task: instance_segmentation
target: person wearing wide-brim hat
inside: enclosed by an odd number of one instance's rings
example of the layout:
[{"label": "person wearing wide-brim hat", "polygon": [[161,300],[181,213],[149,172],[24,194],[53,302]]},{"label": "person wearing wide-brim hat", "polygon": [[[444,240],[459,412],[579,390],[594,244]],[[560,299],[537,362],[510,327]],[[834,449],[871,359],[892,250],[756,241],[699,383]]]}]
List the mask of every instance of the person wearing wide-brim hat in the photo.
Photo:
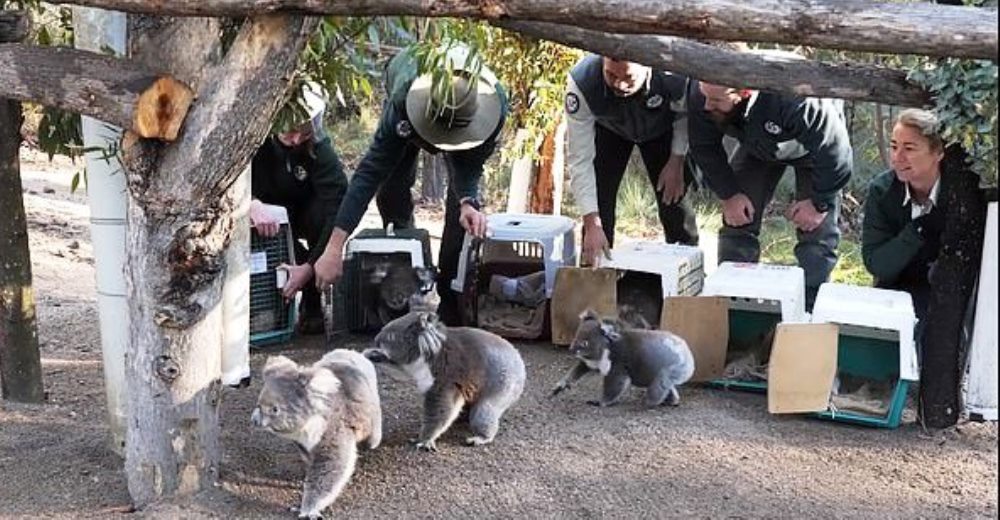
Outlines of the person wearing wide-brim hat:
[{"label": "person wearing wide-brim hat", "polygon": [[[393,225],[396,230],[414,227],[411,189],[415,181],[417,159],[420,150],[443,155],[448,171],[445,222],[438,259],[439,280],[449,281],[455,276],[465,231],[477,237],[485,236],[487,223],[479,202],[479,186],[484,164],[493,152],[508,111],[506,92],[495,76],[486,66],[469,59],[469,50],[464,44],[451,43],[435,70],[419,74],[415,47],[407,48],[388,62],[385,78],[387,96],[376,133],[365,156],[355,171],[337,217],[336,226],[322,256],[315,266],[317,284],[323,287],[339,279],[343,270],[343,251],[346,240],[359,223],[371,199],[375,197],[384,226]],[[447,283],[437,283],[441,301],[437,312],[446,324],[457,325],[459,320],[456,296]],[[435,75],[445,74],[444,80],[432,81]]]}]

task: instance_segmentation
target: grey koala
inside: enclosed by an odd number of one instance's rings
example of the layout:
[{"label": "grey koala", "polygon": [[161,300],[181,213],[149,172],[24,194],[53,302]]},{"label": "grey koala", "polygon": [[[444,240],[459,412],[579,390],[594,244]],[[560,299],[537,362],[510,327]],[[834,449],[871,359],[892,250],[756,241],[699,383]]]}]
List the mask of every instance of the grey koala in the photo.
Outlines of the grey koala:
[{"label": "grey koala", "polygon": [[447,327],[439,322],[436,314],[429,312],[412,312],[390,322],[375,336],[373,348],[365,349],[364,354],[369,360],[400,371],[414,381],[419,392],[424,396],[422,429],[415,443],[420,450],[437,451],[436,439],[449,428],[466,404],[470,406],[469,425],[473,435],[465,440],[467,445],[482,445],[492,442],[498,431],[500,419],[504,412],[519,399],[525,384],[526,374],[523,361],[518,351],[506,340],[495,334],[478,329],[462,327]]},{"label": "grey koala", "polygon": [[592,400],[587,403],[598,406],[612,406],[621,399],[630,384],[646,388],[645,403],[646,407],[657,407],[665,401],[674,407],[681,401],[677,386],[689,380],[695,371],[694,359],[686,342],[678,336],[666,331],[629,328],[620,319],[602,318],[589,309],[580,316],[581,321],[569,350],[579,361],[553,389],[551,395],[555,395],[567,389],[582,377],[592,371],[598,371],[604,378],[601,400]]},{"label": "grey koala", "polygon": [[375,369],[371,362],[358,352],[339,349],[330,352],[310,367],[302,367],[284,356],[270,356],[263,370],[263,388],[251,418],[253,425],[269,430],[280,437],[294,441],[307,465],[299,517],[313,519],[322,518],[321,511],[333,503],[353,474],[357,457],[357,443],[363,442],[368,449],[374,449],[381,443],[382,429],[381,411]]}]

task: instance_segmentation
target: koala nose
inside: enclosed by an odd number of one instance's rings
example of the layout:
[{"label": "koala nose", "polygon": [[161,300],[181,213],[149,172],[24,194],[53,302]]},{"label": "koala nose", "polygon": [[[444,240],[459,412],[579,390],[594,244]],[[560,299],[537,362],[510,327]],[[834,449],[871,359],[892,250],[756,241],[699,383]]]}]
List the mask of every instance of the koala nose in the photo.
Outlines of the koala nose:
[{"label": "koala nose", "polygon": [[363,352],[364,357],[374,363],[379,363],[388,361],[388,357],[381,351],[376,349],[368,349]]},{"label": "koala nose", "polygon": [[262,422],[261,415],[259,407],[253,410],[251,417],[251,421],[252,425],[256,427],[260,427]]}]

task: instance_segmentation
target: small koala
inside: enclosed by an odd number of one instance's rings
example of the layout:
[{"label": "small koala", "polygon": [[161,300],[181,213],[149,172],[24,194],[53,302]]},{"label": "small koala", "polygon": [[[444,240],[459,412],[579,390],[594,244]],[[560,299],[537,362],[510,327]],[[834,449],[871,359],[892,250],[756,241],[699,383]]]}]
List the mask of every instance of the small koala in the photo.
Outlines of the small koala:
[{"label": "small koala", "polygon": [[621,399],[630,384],[646,388],[645,405],[651,408],[666,402],[674,407],[681,401],[676,387],[689,380],[695,371],[694,359],[686,342],[678,336],[666,331],[629,328],[620,319],[602,318],[589,309],[580,316],[580,323],[570,347],[570,352],[580,360],[553,389],[551,395],[555,395],[567,389],[582,377],[592,371],[597,371],[604,377],[601,400],[588,400],[589,404],[605,407],[613,405]]},{"label": "small koala", "polygon": [[357,455],[357,443],[362,442],[369,449],[375,449],[381,442],[382,422],[375,367],[360,353],[341,348],[328,353],[310,367],[302,367],[284,356],[273,356],[268,359],[263,370],[263,388],[251,417],[252,423],[281,437],[294,441],[307,465],[299,517],[313,519],[322,518],[321,512],[335,501],[354,472]]},{"label": "small koala", "polygon": [[407,313],[411,306],[422,305],[432,291],[436,276],[436,270],[432,268],[413,267],[384,261],[375,264],[369,274],[369,281],[377,290],[377,296],[374,300],[374,311],[378,318],[380,323],[384,324]]},{"label": "small koala", "polygon": [[436,441],[453,423],[465,405],[469,405],[469,425],[473,435],[466,439],[466,444],[478,446],[492,442],[498,431],[501,415],[521,397],[526,377],[525,367],[519,352],[506,340],[495,334],[475,328],[448,327],[439,322],[436,314],[429,312],[411,312],[387,324],[374,338],[374,347],[364,350],[365,357],[374,362],[399,371],[411,378],[424,398],[422,429],[415,443],[418,449],[436,451]]}]

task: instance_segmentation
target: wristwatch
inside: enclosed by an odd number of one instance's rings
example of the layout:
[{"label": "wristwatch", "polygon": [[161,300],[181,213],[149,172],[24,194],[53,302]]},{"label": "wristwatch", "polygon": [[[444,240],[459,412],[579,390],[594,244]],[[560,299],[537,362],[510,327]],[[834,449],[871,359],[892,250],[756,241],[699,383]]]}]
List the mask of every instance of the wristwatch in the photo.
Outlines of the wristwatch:
[{"label": "wristwatch", "polygon": [[831,204],[825,201],[817,201],[813,200],[813,205],[816,210],[821,213],[824,213],[830,210]]},{"label": "wristwatch", "polygon": [[459,206],[466,204],[470,205],[474,209],[478,211],[482,211],[481,210],[482,205],[478,198],[474,197],[462,197],[459,202]]}]

